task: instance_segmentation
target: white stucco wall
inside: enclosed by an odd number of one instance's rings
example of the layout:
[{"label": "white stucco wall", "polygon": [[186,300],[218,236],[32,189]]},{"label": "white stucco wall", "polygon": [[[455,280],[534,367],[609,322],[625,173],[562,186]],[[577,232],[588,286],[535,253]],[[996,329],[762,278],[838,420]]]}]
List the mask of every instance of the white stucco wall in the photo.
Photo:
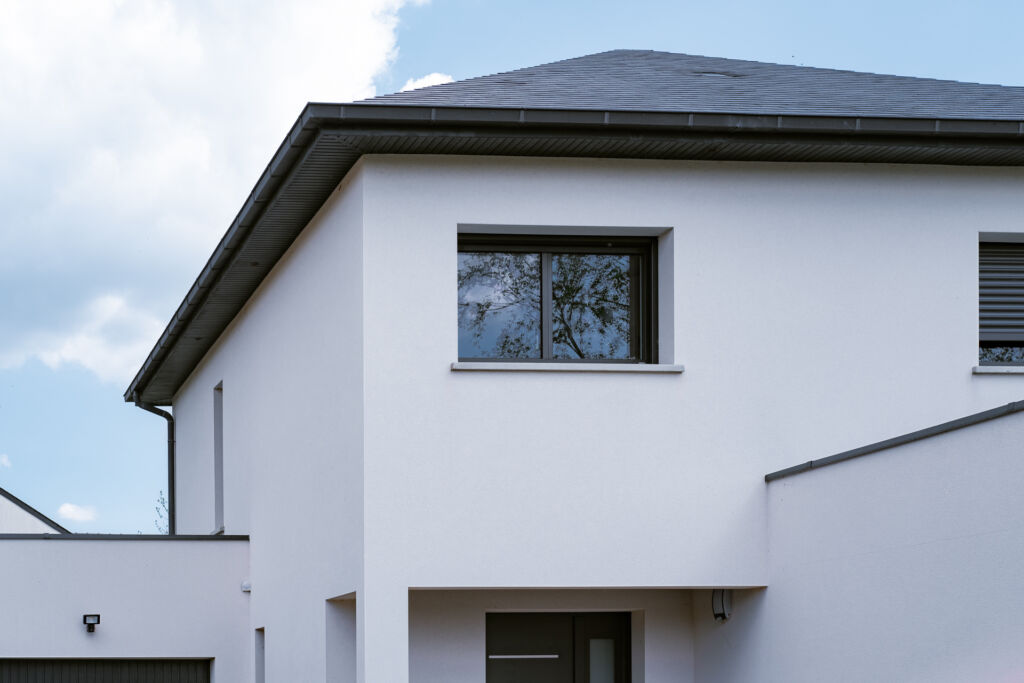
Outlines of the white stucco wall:
[{"label": "white stucco wall", "polygon": [[253,629],[265,628],[266,680],[323,681],[326,667],[325,600],[355,591],[361,582],[362,562],[362,225],[362,184],[357,171],[335,192],[178,393],[174,405],[177,439],[178,533],[209,533],[213,528],[213,389],[223,383],[225,514],[226,534],[251,534],[252,609],[246,652],[252,652]]},{"label": "white stucco wall", "polygon": [[[251,673],[247,628],[250,597],[239,588],[248,575],[248,546],[244,541],[147,541],[133,540],[0,540],[0,585],[4,586],[0,625],[0,658],[212,658],[215,682],[228,683],[249,680]],[[99,613],[102,621],[94,633],[88,634],[81,618],[86,614]]]},{"label": "white stucco wall", "polygon": [[1019,498],[1024,479],[1024,460],[1020,457],[1024,417],[1019,414],[770,483],[771,575],[768,589],[740,596],[729,624],[698,627],[697,672],[700,683],[742,682],[881,681],[930,682],[1017,681],[1024,670],[1024,594],[1019,571],[1024,561],[1024,509]]},{"label": "white stucco wall", "polygon": [[[428,586],[644,586],[759,585],[766,581],[763,473],[1018,399],[1024,383],[970,375],[977,353],[977,244],[979,231],[1024,229],[1018,206],[1024,175],[1019,169],[461,158],[381,156],[364,159],[366,191],[366,546],[397,584]],[[674,271],[671,315],[673,345],[662,354],[687,367],[684,376],[556,374],[453,373],[448,366],[457,357],[456,240],[458,229],[479,230],[481,225],[533,226],[539,232],[618,226],[620,234],[658,226],[672,232],[671,252],[661,260]]]},{"label": "white stucco wall", "polygon": [[[412,588],[765,586],[769,581],[766,472],[1019,399],[1024,378],[971,376],[977,353],[977,245],[979,232],[1024,230],[1018,207],[1024,172],[1016,169],[899,166],[366,156],[306,230],[174,401],[179,435],[179,522],[183,531],[208,532],[212,525],[212,389],[224,381],[226,518],[228,533],[253,533],[253,627],[266,626],[268,673],[287,671],[311,680],[323,674],[324,600],[357,590],[360,670],[365,680],[403,681],[407,676],[408,592]],[[685,375],[457,373],[456,240],[462,230],[588,231],[661,232],[661,360],[685,364]]]},{"label": "white stucco wall", "polygon": [[687,683],[693,681],[693,637],[691,625],[691,601],[689,592],[676,590],[479,591],[475,590],[451,591],[411,591],[409,620],[410,683],[480,683],[486,679],[486,613],[491,612],[528,611],[559,612],[603,611],[633,612],[633,632],[632,683]]},{"label": "white stucco wall", "polygon": [[36,517],[2,495],[0,495],[0,534],[7,533],[23,533],[28,534],[51,533],[62,533]]}]

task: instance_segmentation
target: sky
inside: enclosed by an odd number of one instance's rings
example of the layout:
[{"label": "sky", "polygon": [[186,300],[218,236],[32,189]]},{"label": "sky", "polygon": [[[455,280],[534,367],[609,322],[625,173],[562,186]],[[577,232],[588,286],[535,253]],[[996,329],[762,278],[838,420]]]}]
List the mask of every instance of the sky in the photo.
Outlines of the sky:
[{"label": "sky", "polygon": [[166,433],[163,419],[124,403],[121,395],[306,101],[352,101],[409,87],[486,74],[617,48],[650,49],[723,57],[1010,85],[1024,85],[1024,53],[1020,50],[1019,27],[1024,24],[1024,2],[864,1],[854,5],[825,0],[715,3],[689,1],[488,2],[484,0],[296,0],[275,3],[228,0],[0,0],[0,486],[76,532],[154,533],[158,495],[166,489]]}]

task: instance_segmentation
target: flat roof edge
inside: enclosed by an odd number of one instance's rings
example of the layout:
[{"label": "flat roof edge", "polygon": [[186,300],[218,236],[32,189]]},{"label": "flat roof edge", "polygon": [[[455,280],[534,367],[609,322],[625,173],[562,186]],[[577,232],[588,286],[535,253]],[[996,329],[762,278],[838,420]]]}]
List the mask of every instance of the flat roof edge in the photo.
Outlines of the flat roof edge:
[{"label": "flat roof edge", "polygon": [[1024,401],[1018,401],[1001,406],[878,442],[773,472],[765,475],[765,482],[769,483],[791,476],[893,448],[928,438],[1024,411]]}]

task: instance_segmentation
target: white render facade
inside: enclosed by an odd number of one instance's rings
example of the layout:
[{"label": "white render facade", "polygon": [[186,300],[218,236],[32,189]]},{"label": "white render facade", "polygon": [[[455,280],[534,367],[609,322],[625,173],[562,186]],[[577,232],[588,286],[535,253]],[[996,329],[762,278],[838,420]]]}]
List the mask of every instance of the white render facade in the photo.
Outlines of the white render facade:
[{"label": "white render facade", "polygon": [[[1012,403],[1024,395],[1024,374],[977,372],[979,240],[1024,241],[1024,170],[1014,166],[631,159],[375,153],[361,156],[173,395],[177,534],[247,536],[249,541],[153,541],[154,548],[208,552],[210,590],[190,603],[187,589],[151,598],[154,621],[165,599],[194,609],[191,640],[136,628],[133,636],[95,650],[57,638],[46,646],[0,645],[1,657],[211,657],[215,681],[488,683],[488,614],[628,613],[631,683],[844,680],[959,681],[1004,679],[1023,667],[1024,594],[1014,573],[1024,559],[1019,417],[1016,413],[766,484],[765,474]],[[650,237],[657,241],[657,364],[459,364],[456,272],[459,234]],[[721,624],[712,615],[711,590],[733,588],[733,616]],[[29,640],[44,627],[22,620]],[[42,560],[26,553],[21,572]]]},{"label": "white render facade", "polygon": [[[1020,395],[1016,377],[972,375],[977,353],[977,242],[981,231],[1004,231],[1014,223],[1022,171],[916,167],[367,156],[337,190],[180,392],[175,402],[179,439],[179,532],[213,531],[212,412],[214,387],[222,383],[224,400],[225,531],[252,536],[252,628],[266,628],[268,672],[304,672],[303,680],[321,680],[328,645],[322,617],[326,599],[355,594],[360,680],[483,681],[482,630],[456,628],[438,643],[438,621],[475,603],[477,618],[495,605],[547,611],[550,604],[644,611],[675,604],[673,666],[636,681],[696,680],[694,630],[711,618],[708,596],[693,597],[693,588],[771,586],[769,538],[771,490],[762,479],[767,472],[1007,403]],[[459,230],[658,234],[661,361],[685,366],[685,373],[452,371],[457,355],[455,244]],[[424,654],[420,637],[466,657],[462,666]],[[539,601],[535,589],[562,589]]]}]

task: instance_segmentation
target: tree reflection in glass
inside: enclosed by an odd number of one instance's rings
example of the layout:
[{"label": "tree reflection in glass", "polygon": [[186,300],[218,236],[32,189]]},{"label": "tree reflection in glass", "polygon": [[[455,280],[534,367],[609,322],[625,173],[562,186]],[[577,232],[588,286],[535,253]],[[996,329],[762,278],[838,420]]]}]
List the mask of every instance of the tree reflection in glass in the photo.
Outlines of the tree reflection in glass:
[{"label": "tree reflection in glass", "polygon": [[1003,345],[999,346],[983,346],[979,348],[979,361],[983,364],[1024,364],[1024,346],[1020,345]]},{"label": "tree reflection in glass", "polygon": [[636,330],[638,256],[626,254],[492,252],[460,252],[458,278],[459,358],[486,359],[593,359],[634,360],[638,358]]},{"label": "tree reflection in glass", "polygon": [[553,254],[552,259],[552,285],[553,357],[561,359],[629,359],[635,357],[631,349],[632,287],[631,256],[619,254],[575,254]]},{"label": "tree reflection in glass", "polygon": [[535,359],[541,356],[541,275],[539,254],[491,252],[459,252],[458,283],[459,358]]}]

